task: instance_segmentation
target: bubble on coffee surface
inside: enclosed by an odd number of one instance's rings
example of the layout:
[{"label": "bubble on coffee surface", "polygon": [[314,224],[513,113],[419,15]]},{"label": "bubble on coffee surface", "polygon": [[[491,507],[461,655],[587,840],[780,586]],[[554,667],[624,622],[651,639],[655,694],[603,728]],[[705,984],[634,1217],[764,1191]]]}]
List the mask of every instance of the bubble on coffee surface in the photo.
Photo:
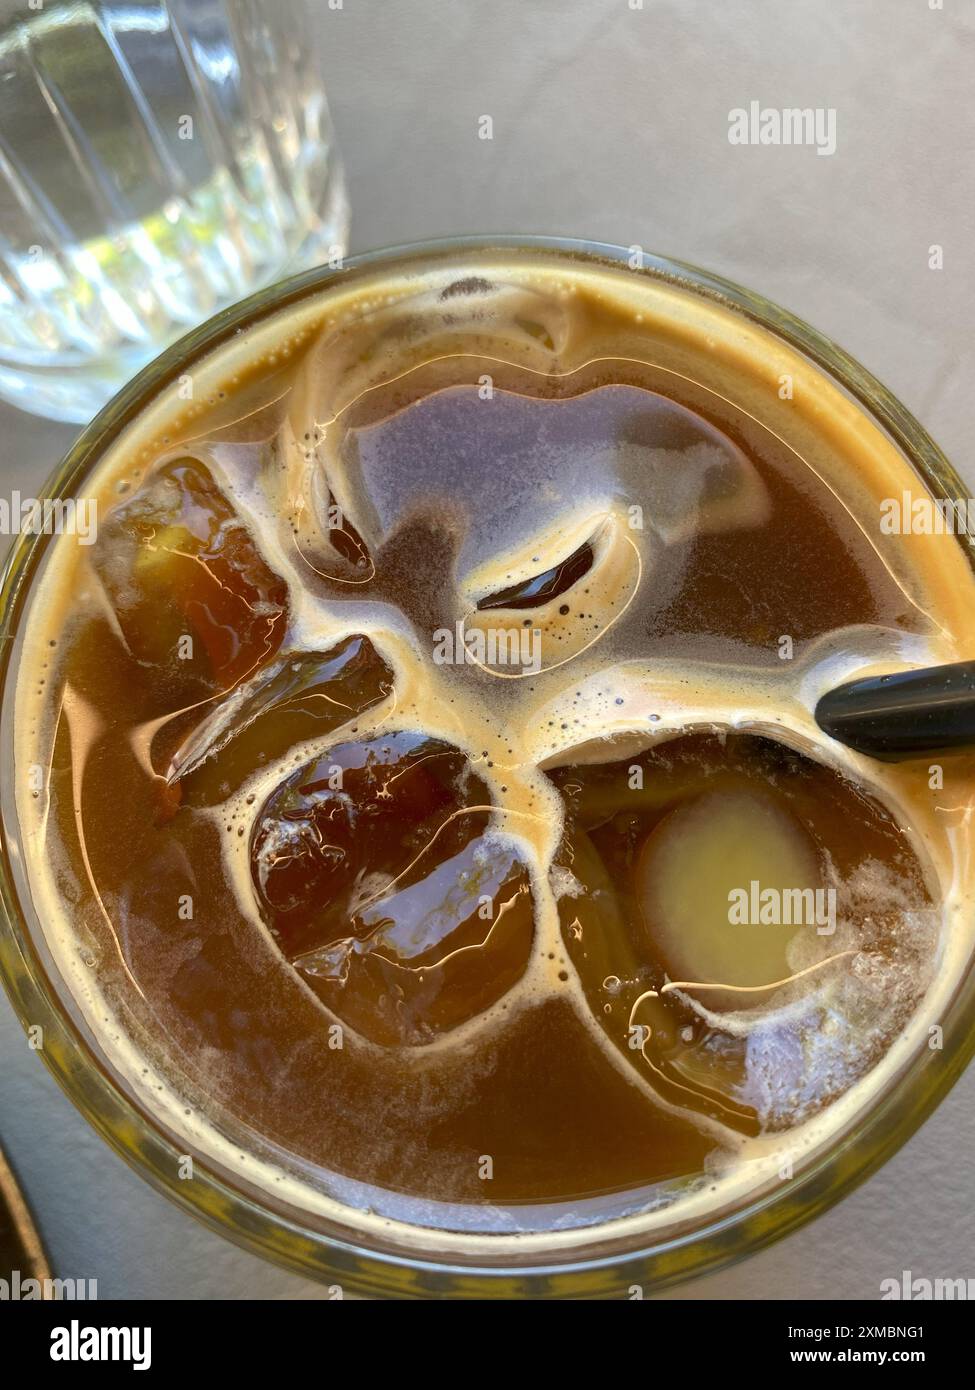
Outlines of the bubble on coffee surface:
[{"label": "bubble on coffee surface", "polygon": [[[97,980],[120,960],[187,1056],[197,1049],[209,1097],[288,1154],[377,1186],[484,1206],[486,1190],[464,1166],[469,1153],[495,1153],[491,1202],[574,1201],[608,1190],[696,1189],[715,1153],[758,1155],[766,1138],[806,1124],[862,1081],[915,1016],[943,935],[942,895],[966,830],[947,846],[935,804],[909,771],[875,769],[819,736],[809,712],[825,680],[889,660],[919,665],[947,639],[944,617],[928,619],[908,560],[880,550],[851,514],[827,457],[812,470],[785,441],[665,366],[637,359],[645,326],[611,300],[566,279],[506,285],[492,275],[435,281],[423,292],[363,297],[310,332],[282,382],[245,381],[251,425],[236,436],[226,419],[211,439],[199,413],[184,465],[175,422],[130,495],[108,518],[93,558],[101,589],[75,594],[75,644],[65,658],[76,732],[58,734],[59,805],[80,785],[88,869],[119,930],[93,919]],[[722,900],[752,884],[812,904],[813,924],[722,922]],[[144,549],[164,622],[152,628],[136,573]],[[111,798],[127,795],[132,843],[112,845]],[[52,837],[72,835],[68,813],[48,823],[62,884],[79,875]],[[834,889],[835,929],[819,934],[815,903]],[[183,669],[170,644],[189,630],[198,666]],[[851,823],[876,852],[842,858]],[[194,899],[192,920],[166,919],[179,893]],[[427,815],[397,799],[424,780]],[[750,870],[747,884],[726,878],[724,860]],[[97,729],[100,709],[131,739]],[[796,643],[795,661],[780,660],[783,633]]]}]

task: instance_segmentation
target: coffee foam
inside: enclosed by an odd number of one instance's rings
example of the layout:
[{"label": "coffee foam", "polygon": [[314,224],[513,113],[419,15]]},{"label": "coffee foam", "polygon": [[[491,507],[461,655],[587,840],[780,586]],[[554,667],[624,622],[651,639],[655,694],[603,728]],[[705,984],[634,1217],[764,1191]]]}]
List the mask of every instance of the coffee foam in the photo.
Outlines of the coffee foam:
[{"label": "coffee foam", "polygon": [[[889,1047],[883,1061],[820,1115],[798,1121],[787,1137],[790,1151],[807,1153],[844,1128],[897,1073],[944,1008],[971,952],[970,805],[945,809],[920,793],[918,772],[874,763],[825,739],[810,713],[819,694],[855,674],[971,657],[973,580],[960,547],[927,537],[867,538],[911,607],[929,619],[922,633],[864,627],[828,634],[792,666],[759,665],[746,648],[737,667],[712,658],[600,661],[597,640],[532,676],[471,687],[456,669],[432,667],[410,625],[387,604],[311,592],[308,562],[294,540],[312,496],[309,479],[323,468],[346,514],[369,517],[360,485],[343,464],[342,420],[372,393],[465,346],[465,356],[567,377],[602,358],[646,362],[741,405],[788,445],[853,516],[870,515],[880,498],[918,487],[916,476],[879,429],[807,361],[726,310],[623,271],[547,267],[529,257],[511,263],[481,256],[477,278],[496,287],[485,309],[480,291],[450,292],[458,270],[336,287],[278,320],[256,326],[193,372],[197,402],[189,406],[166,391],[108,452],[91,483],[105,509],[152,464],[188,452],[204,461],[229,491],[268,564],[289,586],[292,617],[289,650],[321,650],[356,632],[367,635],[396,672],[395,695],[355,721],[359,733],[417,728],[461,747],[493,793],[495,832],[517,838],[530,862],[537,916],[532,961],[521,983],[495,1007],[431,1046],[470,1047],[521,1008],[553,994],[572,998],[597,1047],[657,1104],[665,1103],[604,1038],[565,954],[547,871],[561,835],[562,804],[542,770],[570,762],[616,760],[698,727],[766,732],[870,789],[906,826],[944,905],[939,968],[921,1009]],[[226,1143],[203,1115],[188,1116],[165,1078],[116,1023],[104,1024],[110,1009],[54,887],[67,866],[57,846],[42,834],[27,836],[30,881],[50,948],[101,1049],[151,1111],[235,1173],[238,1145]],[[469,620],[478,597],[526,577],[596,534],[596,609],[625,594],[626,558],[635,552],[641,568],[653,566],[655,547],[685,533],[693,506],[649,536],[633,539],[618,498],[595,489],[582,509],[568,496],[552,498],[551,521],[534,539],[474,557],[460,586]],[[466,1229],[485,1214],[357,1191],[362,1186],[329,1174],[325,1187],[250,1155],[241,1177],[321,1215],[376,1228],[393,1212],[397,1229],[415,1223]],[[82,557],[60,541],[33,600],[18,688],[18,767],[49,762],[56,710],[37,723],[32,676],[55,614],[77,593]],[[644,1196],[627,1200],[645,1209],[620,1219],[620,1230],[694,1219],[740,1200],[772,1178],[781,1159],[781,1134],[746,1141],[721,1131],[720,1190],[698,1183],[672,1209]],[[246,836],[224,839],[224,864],[245,917],[284,970],[252,897]],[[246,824],[284,772],[280,763],[257,772],[213,818]],[[762,486],[743,457],[741,488],[710,520],[718,528],[762,513]],[[759,1048],[752,1082],[771,1114],[775,1071]],[[341,731],[293,750],[287,764],[297,766],[343,737]],[[518,1240],[538,1249],[570,1246],[576,1237],[522,1232]],[[23,825],[43,828],[46,808],[20,791]],[[451,1234],[398,1230],[409,1243],[451,1248]],[[722,1026],[759,1036],[753,1021],[722,1016]],[[502,1230],[520,1229],[532,1220],[494,1213]],[[776,388],[783,373],[795,383],[792,401],[782,402]],[[226,402],[243,392],[251,408],[237,419]],[[84,742],[85,710],[66,711]],[[279,467],[260,467],[273,438]],[[349,1215],[344,1201],[379,1212]],[[90,574],[81,583],[99,601]],[[373,541],[384,522],[372,514]]]}]

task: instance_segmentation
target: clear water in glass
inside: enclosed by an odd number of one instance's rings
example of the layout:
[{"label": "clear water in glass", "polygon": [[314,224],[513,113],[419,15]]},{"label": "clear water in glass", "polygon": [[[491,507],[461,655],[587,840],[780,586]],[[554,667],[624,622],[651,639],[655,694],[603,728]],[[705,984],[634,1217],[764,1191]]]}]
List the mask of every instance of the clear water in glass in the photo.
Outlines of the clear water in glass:
[{"label": "clear water in glass", "polygon": [[0,0],[0,395],[28,410],[66,421],[86,422],[134,372],[172,340],[228,304],[297,269],[341,256],[345,247],[348,217],[343,178],[304,6],[296,0]]}]

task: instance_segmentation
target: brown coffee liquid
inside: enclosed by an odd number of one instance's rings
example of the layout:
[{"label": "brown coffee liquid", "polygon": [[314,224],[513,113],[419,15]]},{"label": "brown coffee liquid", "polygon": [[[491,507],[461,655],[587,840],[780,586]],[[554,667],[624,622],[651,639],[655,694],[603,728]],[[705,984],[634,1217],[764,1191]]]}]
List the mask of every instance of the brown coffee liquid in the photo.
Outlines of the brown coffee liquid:
[{"label": "brown coffee liquid", "polygon": [[650,329],[619,270],[616,297],[562,270],[527,287],[489,275],[455,275],[385,303],[374,289],[216,389],[116,450],[98,478],[103,507],[98,542],[87,551],[60,543],[65,610],[41,609],[36,640],[56,642],[32,671],[21,726],[49,761],[41,835],[111,1042],[130,1047],[191,1123],[225,1135],[244,1165],[270,1164],[280,1180],[425,1224],[517,1231],[525,1204],[567,1204],[569,1225],[666,1205],[748,1176],[748,1162],[827,1130],[924,1013],[967,880],[957,810],[971,786],[968,760],[945,758],[944,790],[931,791],[927,767],[880,768],[828,743],[810,719],[816,696],[850,672],[966,650],[953,605],[972,584],[960,556],[880,542],[869,490],[900,487],[906,465],[853,474],[857,422],[831,476],[805,446],[828,427],[805,400],[790,443],[782,401],[752,370],[752,398],[715,389],[713,361],[695,376],[686,341],[662,351],[666,315]]}]

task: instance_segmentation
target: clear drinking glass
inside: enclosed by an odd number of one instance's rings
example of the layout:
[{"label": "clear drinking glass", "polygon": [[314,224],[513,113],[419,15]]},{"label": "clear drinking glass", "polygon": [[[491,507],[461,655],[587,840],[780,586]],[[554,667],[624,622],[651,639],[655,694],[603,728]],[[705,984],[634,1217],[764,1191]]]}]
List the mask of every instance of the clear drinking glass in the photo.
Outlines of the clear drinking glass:
[{"label": "clear drinking glass", "polygon": [[[655,1292],[763,1248],[823,1212],[879,1167],[924,1121],[975,1055],[975,963],[970,963],[941,1016],[942,1048],[920,1047],[911,1054],[877,1097],[801,1158],[790,1181],[773,1180],[698,1220],[680,1216],[648,1232],[639,1217],[586,1227],[538,1230],[530,1237],[484,1236],[378,1220],[375,1212],[346,1205],[339,1214],[292,1205],[273,1185],[230,1171],[219,1157],[196,1151],[197,1141],[153,1111],[106,1055],[48,948],[43,917],[31,897],[13,773],[0,783],[0,979],[25,1027],[41,1027],[44,1043],[38,1054],[93,1126],[153,1185],[213,1228],[281,1265],[352,1292],[392,1298],[628,1298],[633,1285]],[[684,263],[642,253],[635,272],[630,249],[547,238],[470,238],[379,252],[349,260],[341,272],[322,268],[261,292],[191,334],[134,380],[83,433],[43,491],[46,498],[83,497],[92,474],[141,413],[153,409],[183,374],[230,350],[239,334],[265,331],[299,304],[365,287],[375,300],[439,267],[454,280],[483,277],[500,255],[558,265],[570,284],[574,269],[639,274],[665,291],[723,310],[745,330],[759,329],[789,354],[820,368],[824,380],[897,446],[932,497],[958,503],[965,498],[964,483],[909,411],[858,363],[814,329],[756,293]],[[14,769],[14,703],[18,666],[38,584],[58,536],[21,534],[0,585],[0,762]],[[193,1181],[182,1181],[180,1163],[188,1152],[194,1154]],[[254,1146],[254,1134],[237,1128],[232,1142]],[[975,564],[967,535],[956,540]]]},{"label": "clear drinking glass", "polygon": [[339,258],[345,250],[348,215],[342,176],[303,0],[0,0],[0,395],[29,411],[72,422],[85,422],[143,365],[171,341],[223,307],[299,268]]}]

